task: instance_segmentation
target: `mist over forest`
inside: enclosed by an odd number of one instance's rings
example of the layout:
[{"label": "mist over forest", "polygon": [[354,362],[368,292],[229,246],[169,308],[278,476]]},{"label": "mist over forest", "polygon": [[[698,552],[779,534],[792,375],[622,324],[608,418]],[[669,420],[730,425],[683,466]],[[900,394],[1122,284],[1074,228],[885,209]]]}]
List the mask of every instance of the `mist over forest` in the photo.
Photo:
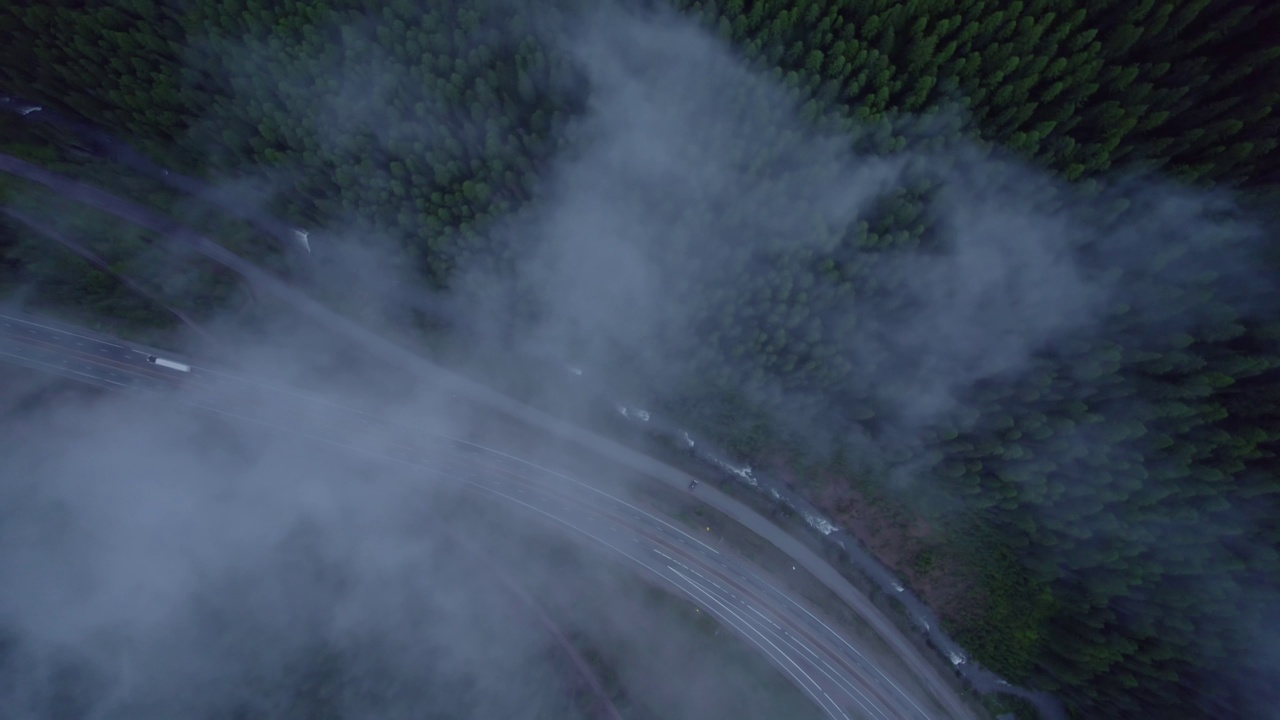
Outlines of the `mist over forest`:
[{"label": "mist over forest", "polygon": [[[972,3],[674,3],[675,8],[479,0],[438,7],[232,3],[4,10],[8,26],[67,27],[68,42],[35,31],[1,52],[8,87],[100,121],[158,159],[214,181],[218,195],[308,228],[313,262],[289,278],[370,324],[522,391],[531,403],[589,422],[601,405],[624,397],[781,476],[838,522],[854,525],[878,502],[930,528],[897,569],[921,589],[974,659],[1012,681],[1062,697],[1075,717],[1275,717],[1280,646],[1265,632],[1280,616],[1275,454],[1280,445],[1280,331],[1273,201],[1276,142],[1274,51],[1249,30],[1274,26],[1275,10],[1137,3],[1132,9]],[[191,478],[183,509],[216,543],[287,543],[274,512],[296,517],[294,493],[340,494],[377,515],[397,507],[342,486],[340,464],[306,473],[297,453],[271,449],[250,466],[212,470],[194,446],[179,453],[159,444],[139,475]],[[221,521],[209,487],[280,476],[306,478],[275,485],[260,528]],[[171,491],[147,483],[83,511],[113,534]],[[456,595],[416,591],[446,625],[470,628],[484,612],[458,600],[476,594],[460,579]],[[170,297],[198,295],[214,323],[225,321],[230,292],[183,280],[163,289]],[[89,478],[100,441],[54,468],[13,469],[13,476]],[[505,662],[534,689],[549,683],[526,658],[540,646],[523,628]],[[492,690],[494,703],[559,712],[562,695],[528,698]],[[459,572],[428,540],[414,540],[431,572],[454,582]],[[278,245],[246,232],[245,254],[288,268]],[[569,392],[537,373],[580,367],[587,391]],[[483,698],[491,669],[479,657],[458,667]],[[167,621],[131,607],[116,619],[159,634]],[[343,537],[350,519],[321,512],[305,522]],[[3,462],[36,463],[68,453],[25,448]],[[72,427],[119,433],[106,411]],[[33,594],[8,613],[50,612]],[[30,244],[13,243],[8,265],[36,255]],[[507,715],[500,705],[471,705],[455,712]],[[33,71],[11,62],[22,52],[42,60]],[[270,600],[244,599],[258,613],[279,612]],[[194,684],[210,668],[178,666]],[[456,645],[484,644],[481,628]],[[116,75],[88,68],[98,58]]]}]

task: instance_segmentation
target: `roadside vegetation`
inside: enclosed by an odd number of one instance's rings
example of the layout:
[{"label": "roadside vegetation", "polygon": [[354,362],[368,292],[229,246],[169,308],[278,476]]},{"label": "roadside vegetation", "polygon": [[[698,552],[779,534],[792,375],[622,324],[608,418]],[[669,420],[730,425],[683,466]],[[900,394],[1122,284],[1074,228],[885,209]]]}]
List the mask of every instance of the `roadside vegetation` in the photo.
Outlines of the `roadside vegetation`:
[{"label": "roadside vegetation", "polygon": [[1039,715],[1033,704],[1023,698],[1003,693],[995,693],[984,697],[984,704],[994,717],[1001,718],[1012,716],[1013,720],[1037,720]]},{"label": "roadside vegetation", "polygon": [[60,314],[75,312],[82,318],[110,318],[134,330],[171,328],[183,321],[165,309],[172,307],[197,323],[249,305],[254,301],[238,277],[209,260],[155,240],[150,233],[117,218],[64,198],[35,184],[6,176],[0,178],[0,259],[6,290],[28,288],[28,305],[58,310]]},{"label": "roadside vegetation", "polygon": [[[286,278],[290,278],[286,256],[279,241],[269,237],[243,220],[229,217],[207,198],[189,196],[110,158],[89,139],[80,137],[72,130],[58,128],[45,123],[28,121],[16,113],[0,112],[0,151],[92,185],[109,189],[114,194],[162,211],[185,226],[217,238],[227,248]],[[22,188],[25,195],[48,193],[36,186],[9,180],[7,176],[2,178],[7,193]]]},{"label": "roadside vegetation", "polygon": [[[923,172],[887,194],[873,212],[842,227],[817,227],[795,252],[714,258],[721,268],[744,268],[739,292],[700,296],[697,288],[675,288],[707,340],[667,371],[681,379],[658,409],[761,467],[787,474],[812,501],[868,536],[939,610],[976,660],[1017,683],[1056,693],[1078,718],[1213,718],[1245,716],[1269,669],[1244,652],[1267,609],[1254,600],[1280,578],[1280,472],[1280,315],[1210,270],[1244,215],[1224,210],[1220,240],[1156,226],[1158,252],[1088,269],[1132,289],[1140,304],[1113,301],[1100,328],[1039,351],[1016,376],[992,378],[967,389],[966,412],[932,422],[923,445],[895,445],[894,414],[840,349],[860,306],[889,307],[906,282],[890,259],[939,250],[930,210],[937,184]],[[551,38],[564,31],[574,3],[394,2],[373,10],[352,0],[303,3],[238,0],[174,4],[136,0],[95,4],[15,3],[0,8],[0,26],[13,41],[0,48],[0,82],[16,93],[60,105],[136,142],[155,158],[195,174],[234,174],[260,167],[289,169],[297,184],[273,200],[273,211],[308,228],[352,216],[398,241],[399,262],[432,289],[448,291],[460,265],[514,275],[516,251],[487,225],[537,199],[539,173],[551,157],[574,148],[573,122],[586,103],[580,73]],[[1259,208],[1279,197],[1280,4],[1218,0],[1117,2],[823,0],[755,3],[675,0],[674,4],[799,95],[805,117],[839,127],[861,151],[882,155],[971,141],[986,151],[1007,150],[1054,173],[1094,207],[1085,219],[1101,238],[1140,211],[1142,202],[1104,179],[1114,170],[1144,168],[1199,186],[1231,189]],[[5,283],[30,281],[108,312],[143,313],[113,303],[106,281],[80,264],[57,265],[6,229]],[[944,509],[884,490],[884,474],[862,465],[851,429],[865,430],[890,458],[924,459],[912,471],[955,503]],[[802,412],[831,435],[816,455],[781,422]],[[313,121],[316,92],[350,99],[351,116]],[[899,117],[959,103],[968,114],[939,114],[926,133]],[[338,142],[322,129],[338,119],[352,130]],[[767,175],[778,168],[745,156],[741,165]],[[428,127],[414,120],[425,113],[446,118]]]}]

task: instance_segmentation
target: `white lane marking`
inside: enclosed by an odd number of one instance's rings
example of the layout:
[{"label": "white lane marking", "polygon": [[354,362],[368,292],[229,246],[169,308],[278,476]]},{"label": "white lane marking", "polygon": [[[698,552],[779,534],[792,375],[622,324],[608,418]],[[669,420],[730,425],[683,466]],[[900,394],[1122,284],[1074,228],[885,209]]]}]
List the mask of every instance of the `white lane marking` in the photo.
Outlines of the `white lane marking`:
[{"label": "white lane marking", "polygon": [[16,358],[24,362],[51,368],[60,372],[65,372],[86,377],[96,382],[102,382],[109,383],[123,387],[128,387],[125,383],[121,383],[103,378],[90,374],[67,368],[65,369],[48,363],[0,350],[0,355]]},{"label": "white lane marking", "polygon": [[[796,661],[778,647],[763,633],[741,616],[733,609],[723,603],[714,595],[673,567],[668,566],[669,570],[682,578],[697,590],[737,619],[745,626],[761,638],[801,674],[817,689],[831,706],[847,720],[851,720],[849,718],[810,675],[804,671]],[[826,705],[820,702],[824,710],[828,710]]]},{"label": "white lane marking", "polygon": [[[30,325],[55,332],[87,340],[93,343],[107,345],[111,346],[113,343],[91,337],[85,336],[71,331],[45,325],[28,320],[23,319],[10,316],[0,316],[23,324]],[[123,349],[128,349],[121,345],[116,347]],[[34,333],[34,331],[28,330],[28,332]]]},{"label": "white lane marking", "polygon": [[[770,618],[759,611],[754,604],[748,602],[747,597],[726,589],[713,581],[708,581],[718,589],[727,601],[735,601],[755,614],[774,628],[773,634],[785,644],[809,654],[818,659],[826,668],[818,667],[819,671],[845,690],[849,695],[863,710],[872,715],[879,715],[887,720],[889,718],[876,702],[859,689],[801,639],[793,636]],[[701,574],[655,549],[657,553],[705,579]],[[872,705],[874,709],[867,706],[863,700]]]},{"label": "white lane marking", "polygon": [[784,632],[782,626],[778,625],[774,620],[764,615],[757,610],[756,610],[753,605],[752,610],[764,620],[777,629]]},{"label": "white lane marking", "polygon": [[[726,606],[725,609],[738,619],[736,621],[732,618],[727,616],[722,612],[716,608],[704,602],[700,602],[698,598],[687,589],[664,575],[657,573],[648,565],[642,566],[661,577],[686,596],[690,601],[696,605],[700,605],[710,613],[720,618],[723,624],[733,628],[740,628],[740,624],[750,628],[752,626]],[[816,696],[794,672],[783,663],[779,663],[781,669],[789,674],[803,690],[813,698],[816,703],[826,711],[828,711],[821,699]],[[771,652],[766,648],[757,640],[748,633],[743,633],[749,641],[755,645],[768,657],[772,659],[776,659],[775,654]],[[674,572],[696,589],[706,594],[705,590],[699,587],[697,583],[682,575],[669,565],[666,569]],[[836,705],[836,708],[847,720],[848,716]],[[644,538],[638,537],[633,538],[638,542],[644,542]],[[831,699],[828,695],[826,700],[831,701]],[[834,700],[831,705],[835,706]],[[799,670],[803,674],[804,670]],[[713,602],[716,599],[712,597]],[[809,678],[811,682],[813,678]],[[827,694],[823,692],[824,696]]]},{"label": "white lane marking", "polygon": [[863,661],[863,665],[873,670],[916,709],[925,720],[931,720],[931,716],[918,706],[909,695],[894,683],[873,663],[842,636],[788,594],[782,592],[748,568],[744,570],[753,576],[758,582],[789,602],[794,605],[824,628]]},{"label": "white lane marking", "polygon": [[[877,714],[888,720],[889,716],[881,708],[880,704],[874,701],[853,683],[849,681],[848,677],[829,663],[826,658],[821,655],[802,639],[792,635],[772,619],[764,615],[753,605],[747,605],[749,610],[773,626],[788,644],[811,656],[815,666],[819,663],[827,669],[819,668],[821,672],[840,686],[867,712]],[[865,700],[873,706],[869,708],[861,700]]]},{"label": "white lane marking", "polygon": [[652,551],[661,556],[669,561],[680,565],[685,568],[683,564],[667,555],[660,550],[655,547]]},{"label": "white lane marking", "polygon": [[695,605],[701,605],[708,613],[717,617],[724,626],[738,630],[743,637],[754,645],[780,669],[787,674],[800,689],[812,698],[815,703],[829,715],[832,715],[821,698],[798,676],[757,639],[739,627],[739,623],[716,608],[709,604],[699,600],[692,592],[676,583],[668,577],[663,576],[665,580],[672,584],[687,597]]}]

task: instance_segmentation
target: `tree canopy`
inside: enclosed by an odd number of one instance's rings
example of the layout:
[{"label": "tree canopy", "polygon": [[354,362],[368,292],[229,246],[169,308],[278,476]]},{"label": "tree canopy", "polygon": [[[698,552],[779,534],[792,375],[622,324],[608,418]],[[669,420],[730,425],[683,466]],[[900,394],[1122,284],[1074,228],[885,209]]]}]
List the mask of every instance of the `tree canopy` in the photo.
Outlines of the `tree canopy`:
[{"label": "tree canopy", "polygon": [[[1276,457],[1280,441],[1280,313],[1257,296],[1264,283],[1228,274],[1221,259],[1272,230],[1234,208],[1187,199],[1187,210],[1154,213],[1152,194],[1111,179],[1116,171],[1153,170],[1192,185],[1261,195],[1275,190],[1280,126],[1279,4],[1214,0],[1107,2],[1027,0],[674,0],[674,7],[729,43],[749,63],[795,95],[801,115],[859,151],[886,158],[968,144],[985,153],[1011,152],[1061,178],[1036,201],[1048,219],[1090,200],[1071,222],[1089,233],[1063,244],[1086,282],[1124,290],[1102,298],[1087,332],[1064,325],[1011,373],[978,373],[956,390],[956,411],[930,415],[906,441],[900,427],[917,421],[896,401],[932,377],[928,365],[876,370],[932,340],[888,334],[882,357],[850,345],[871,327],[890,328],[932,301],[918,291],[924,281],[944,292],[965,292],[963,280],[930,270],[929,258],[947,252],[947,214],[960,168],[910,167],[862,213],[836,224],[821,216],[820,198],[787,196],[788,181],[839,183],[841,175],[781,132],[767,144],[727,126],[700,139],[760,191],[732,202],[690,207],[669,197],[656,199],[652,214],[691,227],[713,222],[745,239],[688,260],[679,234],[663,240],[663,255],[706,266],[668,289],[683,309],[679,329],[701,341],[662,366],[670,385],[662,409],[754,459],[800,443],[793,427],[771,419],[805,417],[804,433],[825,432],[822,462],[879,446],[885,473],[908,466],[959,504],[917,509],[959,527],[982,582],[982,602],[950,623],[977,660],[1016,681],[1055,692],[1079,718],[1245,718],[1275,682],[1249,649],[1280,574]],[[9,90],[79,113],[193,173],[232,175],[258,168],[285,170],[292,183],[274,209],[296,222],[319,224],[352,216],[396,240],[400,261],[436,289],[450,289],[461,266],[517,278],[520,234],[488,231],[538,199],[550,159],[575,153],[591,130],[580,123],[593,98],[582,68],[561,40],[573,28],[574,4],[452,0],[432,3],[268,0],[59,2],[10,2],[0,9],[0,82]],[[753,117],[774,118],[771,98],[745,92],[715,99]],[[810,226],[785,229],[789,243],[769,242],[767,218],[807,215]],[[10,274],[27,245],[10,243],[0,270]],[[983,183],[1020,185],[1013,175],[981,178]]]}]

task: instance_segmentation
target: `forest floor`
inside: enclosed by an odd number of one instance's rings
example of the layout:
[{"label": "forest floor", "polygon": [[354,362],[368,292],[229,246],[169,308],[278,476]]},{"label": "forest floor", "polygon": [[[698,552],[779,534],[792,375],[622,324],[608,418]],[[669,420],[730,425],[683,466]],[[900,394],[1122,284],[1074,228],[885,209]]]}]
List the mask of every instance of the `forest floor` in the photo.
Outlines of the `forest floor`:
[{"label": "forest floor", "polygon": [[964,609],[971,605],[978,591],[977,580],[964,564],[955,560],[949,550],[951,542],[944,532],[889,498],[859,489],[858,479],[838,476],[828,471],[815,478],[801,480],[787,465],[773,464],[766,470],[791,487],[820,488],[816,491],[803,491],[802,494],[838,526],[853,535],[946,622],[956,622]]}]

